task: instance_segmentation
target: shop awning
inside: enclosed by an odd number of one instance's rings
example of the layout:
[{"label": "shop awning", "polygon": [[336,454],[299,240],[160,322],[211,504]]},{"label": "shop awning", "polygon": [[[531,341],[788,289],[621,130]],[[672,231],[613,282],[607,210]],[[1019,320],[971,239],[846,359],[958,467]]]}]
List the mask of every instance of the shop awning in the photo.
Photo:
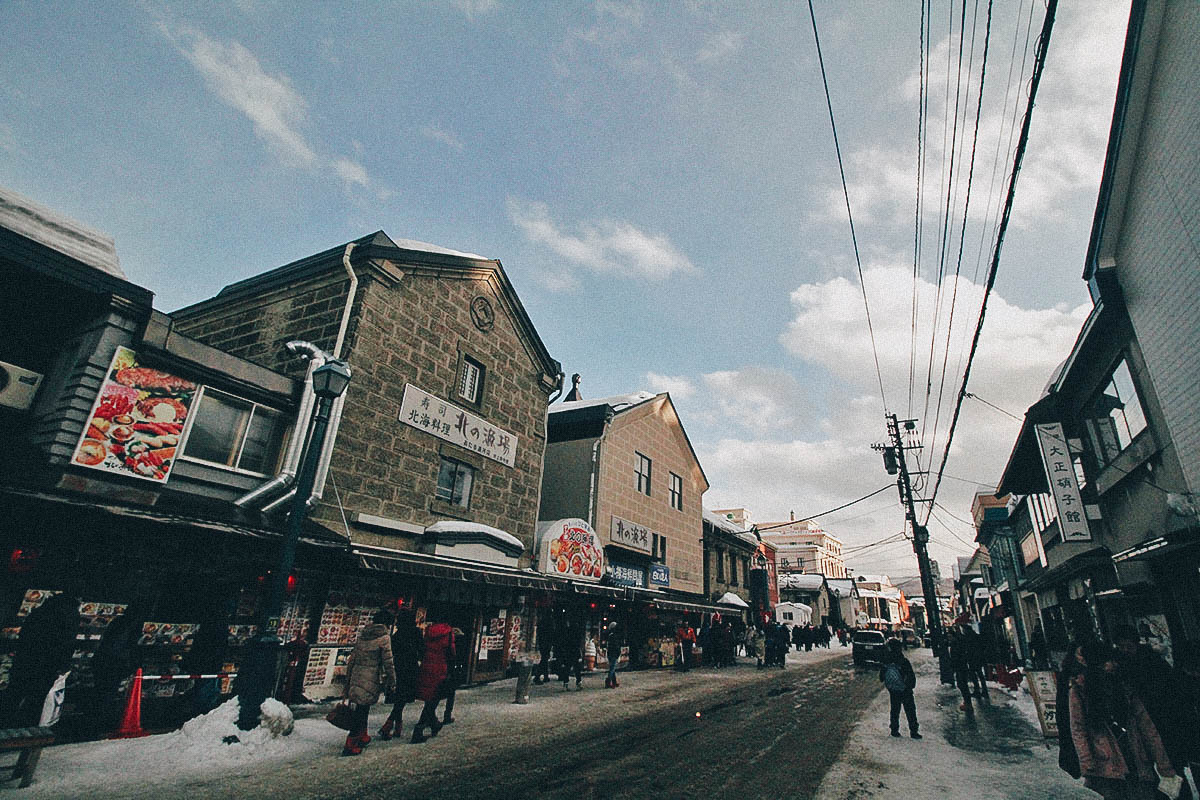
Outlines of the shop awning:
[{"label": "shop awning", "polygon": [[1098,546],[1072,556],[1062,563],[1047,570],[1021,587],[1024,591],[1036,592],[1095,567],[1105,565],[1112,565],[1112,554],[1106,547]]},{"label": "shop awning", "polygon": [[682,600],[669,597],[655,591],[635,589],[637,599],[650,602],[657,608],[688,613],[714,613],[729,614],[733,609],[729,605],[724,606],[708,603]]},{"label": "shop awning", "polygon": [[555,585],[544,576],[533,572],[416,553],[356,547],[352,550],[364,569],[450,581],[460,581],[525,589],[552,589]]}]

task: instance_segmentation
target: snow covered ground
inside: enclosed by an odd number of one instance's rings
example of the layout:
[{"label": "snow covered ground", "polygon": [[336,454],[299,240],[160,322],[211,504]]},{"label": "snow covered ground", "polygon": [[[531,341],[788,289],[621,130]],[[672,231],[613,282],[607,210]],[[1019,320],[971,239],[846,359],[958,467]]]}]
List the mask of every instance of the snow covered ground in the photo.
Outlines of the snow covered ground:
[{"label": "snow covered ground", "polygon": [[[11,796],[15,800],[109,796],[188,796],[187,787],[227,776],[232,778],[326,761],[337,764],[345,734],[323,720],[325,707],[304,710],[316,715],[296,719],[293,732],[285,737],[273,737],[263,728],[244,734],[235,728],[236,704],[229,703],[171,733],[135,739],[99,741],[61,745],[43,750],[33,785],[18,791],[15,782],[0,783],[0,798]],[[740,658],[741,666],[731,669],[694,668],[686,676],[667,669],[620,674],[623,689],[609,694],[602,689],[603,673],[595,672],[584,676],[584,691],[564,690],[556,683],[534,687],[529,705],[514,705],[515,678],[459,691],[454,715],[474,726],[502,728],[539,718],[549,725],[576,715],[598,718],[625,713],[629,699],[662,692],[673,683],[712,684],[714,689],[746,680],[757,673],[751,662]],[[835,644],[830,648],[788,653],[788,666],[817,663],[833,658],[849,658],[850,651]],[[372,710],[370,731],[374,732],[385,719],[389,707],[381,703]],[[406,710],[405,733],[409,731],[418,709]],[[224,745],[222,739],[237,733],[241,742]],[[339,767],[358,759],[342,759]]]},{"label": "snow covered ground", "polygon": [[[910,655],[918,680],[915,696],[922,739],[892,738],[889,733],[889,696],[882,691],[858,724],[837,763],[826,775],[817,794],[818,800],[863,800],[877,797],[915,799],[968,797],[974,800],[1093,800],[1097,796],[1057,767],[1057,741],[1042,738],[1033,702],[1024,688],[1009,693],[990,683],[991,703],[976,707],[976,720],[970,723],[959,709],[961,698],[955,688],[939,684],[936,663],[928,651],[920,650]],[[901,732],[908,733],[901,715]]]}]

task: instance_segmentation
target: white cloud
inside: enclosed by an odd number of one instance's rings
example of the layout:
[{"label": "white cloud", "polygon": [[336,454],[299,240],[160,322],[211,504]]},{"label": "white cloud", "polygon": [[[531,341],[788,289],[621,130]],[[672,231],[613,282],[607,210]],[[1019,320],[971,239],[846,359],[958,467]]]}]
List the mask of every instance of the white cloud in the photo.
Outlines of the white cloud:
[{"label": "white cloud", "polygon": [[602,220],[580,223],[578,235],[565,232],[552,220],[546,203],[526,202],[510,196],[507,202],[509,216],[531,242],[545,246],[571,265],[602,273],[653,280],[662,280],[677,272],[690,272],[696,268],[691,261],[675,247],[665,235],[648,233],[626,221]]},{"label": "white cloud", "polygon": [[451,0],[451,5],[472,21],[477,17],[493,12],[499,8],[499,3],[495,0]]},{"label": "white cloud", "polygon": [[164,24],[159,28],[201,75],[209,89],[226,104],[244,114],[251,122],[255,133],[286,163],[308,167],[317,161],[317,156],[300,130],[307,120],[308,104],[285,75],[268,73],[249,50],[236,41],[220,42],[191,27],[183,26],[172,28]]},{"label": "white cloud", "polygon": [[444,144],[461,153],[464,149],[464,144],[457,135],[436,125],[427,125],[420,128],[420,133],[427,138]]},{"label": "white cloud", "polygon": [[745,34],[733,31],[725,31],[708,36],[704,47],[699,50],[696,55],[696,60],[701,63],[722,61],[737,53],[742,47],[746,38]]},{"label": "white cloud", "polygon": [[[800,286],[791,295],[794,317],[780,338],[785,348],[808,365],[828,408],[818,418],[789,371],[755,368],[705,374],[699,380],[703,388],[687,401],[682,413],[712,486],[704,498],[707,507],[746,506],[758,520],[785,519],[790,510],[804,516],[828,509],[892,483],[871,444],[887,437],[858,286],[842,277]],[[1037,399],[1054,368],[1066,356],[1089,309],[1022,309],[993,293],[969,388],[987,401],[1018,415]],[[902,268],[878,267],[867,271],[879,355],[891,409],[906,417],[912,281],[911,272]],[[998,481],[1012,446],[1020,423],[979,403],[966,400],[945,474],[975,480]],[[964,280],[960,283],[955,339],[950,350],[949,375],[936,438],[932,434],[937,395],[926,416],[923,388],[928,351],[928,322],[920,328],[919,389],[914,413],[924,431],[924,450],[913,455],[922,470],[940,461],[966,347],[973,328],[982,288]],[[850,546],[876,540],[900,531],[905,522],[893,488],[865,502],[818,521]],[[904,575],[916,572],[910,547],[863,550],[851,563]],[[937,500],[958,517],[968,517],[973,493],[984,488],[955,479],[944,479]],[[969,548],[933,520],[931,551],[948,575],[950,558]],[[963,540],[971,541],[974,532],[939,509],[936,515]],[[917,285],[923,307],[933,308],[934,287],[922,282]],[[941,368],[940,339],[935,366]]]},{"label": "white cloud", "polygon": [[340,157],[333,160],[332,167],[337,175],[345,182],[347,186],[353,185],[368,186],[370,182],[366,171],[360,164],[345,157]]},{"label": "white cloud", "polygon": [[619,2],[615,0],[597,0],[594,7],[595,12],[598,17],[609,17],[633,27],[642,26],[645,14],[643,7],[639,2]]},{"label": "white cloud", "polygon": [[650,391],[656,393],[669,392],[676,403],[689,399],[695,394],[696,388],[695,383],[686,377],[662,375],[654,372],[646,372],[645,379]]}]

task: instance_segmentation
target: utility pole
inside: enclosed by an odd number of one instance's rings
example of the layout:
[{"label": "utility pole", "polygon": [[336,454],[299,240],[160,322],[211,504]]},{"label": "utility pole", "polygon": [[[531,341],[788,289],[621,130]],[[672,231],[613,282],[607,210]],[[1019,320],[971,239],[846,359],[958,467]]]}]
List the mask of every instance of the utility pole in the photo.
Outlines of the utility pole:
[{"label": "utility pole", "polygon": [[927,528],[918,522],[910,475],[905,458],[906,449],[919,449],[920,445],[905,445],[900,425],[904,425],[905,430],[913,430],[915,420],[898,420],[896,414],[886,414],[890,445],[873,445],[874,449],[880,450],[883,454],[886,469],[891,474],[898,474],[897,483],[901,501],[912,530],[913,549],[917,557],[923,595],[925,600],[928,629],[933,642],[933,650],[939,659],[939,671],[942,682],[953,683],[952,675],[946,654],[946,642],[927,547],[929,536]]}]

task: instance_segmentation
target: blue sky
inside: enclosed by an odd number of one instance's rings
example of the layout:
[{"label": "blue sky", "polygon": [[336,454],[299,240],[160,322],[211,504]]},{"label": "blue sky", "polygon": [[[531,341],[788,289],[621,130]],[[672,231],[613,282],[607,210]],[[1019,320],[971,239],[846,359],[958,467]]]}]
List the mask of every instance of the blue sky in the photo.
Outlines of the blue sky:
[{"label": "blue sky", "polygon": [[[712,483],[706,506],[747,506],[760,522],[817,512],[883,486],[888,480],[869,444],[884,437],[879,396],[807,7],[801,3],[595,2],[539,4],[487,0],[341,5],[242,0],[207,4],[13,2],[0,19],[0,183],[113,235],[127,276],[156,292],[156,306],[168,311],[212,295],[223,285],[376,230],[501,259],[553,357],[584,376],[584,396],[670,389]],[[1013,216],[971,391],[1020,415],[1073,341],[1087,304],[1082,268],[1110,118],[1128,5],[1064,1],[1055,28]],[[908,415],[920,3],[816,3],[816,8],[890,410]],[[995,2],[963,271],[947,360],[949,398],[979,301],[979,259],[1011,155],[1010,120],[1025,104],[1019,80],[1027,26],[1041,27],[1042,3]],[[955,82],[959,10],[933,3],[925,226],[934,233]],[[960,479],[997,481],[1018,423],[982,405],[968,403],[946,471]],[[851,545],[889,536],[904,524],[892,495],[882,495],[823,522]],[[966,552],[971,530],[948,515],[967,516],[974,485],[952,478],[943,483],[932,552],[943,560]],[[985,17],[969,11],[964,55],[976,59],[961,107],[973,117]],[[866,571],[916,572],[903,547],[865,551],[857,563]],[[937,305],[937,263],[923,256],[919,294],[925,310]],[[918,374],[928,361],[932,316],[919,322]],[[945,400],[937,436],[927,432],[928,452],[940,454],[951,400]],[[952,254],[964,196],[963,159],[953,205]],[[935,416],[918,388],[913,416]],[[924,253],[937,251],[937,237],[927,232]]]}]

